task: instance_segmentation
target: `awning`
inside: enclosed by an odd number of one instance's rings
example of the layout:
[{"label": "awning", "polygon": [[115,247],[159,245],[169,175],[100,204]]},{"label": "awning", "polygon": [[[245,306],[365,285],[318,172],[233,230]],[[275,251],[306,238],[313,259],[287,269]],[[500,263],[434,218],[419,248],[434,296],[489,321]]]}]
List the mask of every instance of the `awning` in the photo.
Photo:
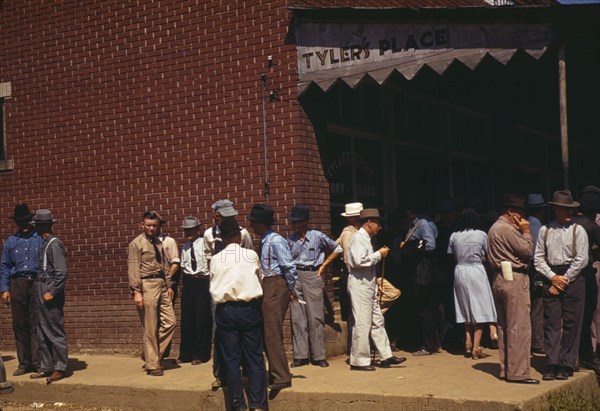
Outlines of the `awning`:
[{"label": "awning", "polygon": [[539,60],[551,42],[551,30],[544,24],[497,24],[477,25],[469,24],[437,25],[433,24],[389,25],[367,24],[353,25],[345,23],[312,23],[303,22],[296,27],[296,41],[298,53],[299,89],[300,95],[313,83],[326,91],[339,79],[354,88],[366,75],[381,84],[397,71],[410,81],[425,65],[441,75],[455,61],[459,61],[474,70],[487,55],[505,65],[520,49]]}]

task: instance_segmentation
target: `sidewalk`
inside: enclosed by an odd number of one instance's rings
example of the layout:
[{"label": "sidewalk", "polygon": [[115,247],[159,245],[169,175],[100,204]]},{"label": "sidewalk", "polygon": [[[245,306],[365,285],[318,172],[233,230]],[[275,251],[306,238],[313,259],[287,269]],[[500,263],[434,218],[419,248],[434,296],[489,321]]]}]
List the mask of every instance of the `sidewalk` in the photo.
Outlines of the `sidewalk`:
[{"label": "sidewalk", "polygon": [[[396,353],[409,359],[399,367],[368,372],[350,371],[344,357],[330,359],[330,368],[310,366],[293,369],[293,387],[270,396],[269,406],[271,411],[281,411],[404,410],[409,411],[428,410],[543,410],[549,408],[548,397],[552,402],[558,395],[573,400],[599,399],[600,393],[596,377],[592,371],[578,372],[567,381],[542,381],[540,385],[523,385],[506,383],[497,378],[499,368],[497,350],[485,350],[492,356],[476,361],[446,352],[426,357],[413,357],[406,353]],[[194,366],[188,364],[166,364],[164,377],[149,377],[141,370],[142,362],[133,356],[72,353],[69,364],[71,374],[63,380],[46,386],[45,381],[31,380],[29,376],[11,377],[17,366],[15,353],[5,351],[2,355],[6,368],[7,377],[15,386],[14,393],[0,396],[1,411],[41,409],[122,411],[171,410],[226,410],[223,389],[212,391],[209,386],[213,380],[211,363]],[[544,357],[532,357],[532,377],[541,379]]]}]

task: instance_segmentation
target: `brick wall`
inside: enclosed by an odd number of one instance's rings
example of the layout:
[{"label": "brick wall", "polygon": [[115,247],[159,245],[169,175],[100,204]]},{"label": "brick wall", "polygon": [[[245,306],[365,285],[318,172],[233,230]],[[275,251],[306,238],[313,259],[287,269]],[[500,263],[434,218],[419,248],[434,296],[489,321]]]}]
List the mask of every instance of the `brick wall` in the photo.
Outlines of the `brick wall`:
[{"label": "brick wall", "polygon": [[[62,2],[4,0],[0,4],[0,23],[5,34],[0,38],[0,82],[11,82],[12,96],[5,104],[7,156],[14,161],[14,170],[0,172],[0,235],[4,239],[15,230],[10,218],[15,204],[26,202],[33,208],[50,208],[58,220],[54,230],[67,247],[70,274],[67,286],[66,327],[72,349],[133,351],[139,349],[142,331],[127,286],[126,247],[139,231],[138,222],[144,210],[157,208],[168,221],[164,230],[183,244],[181,220],[189,214],[210,225],[210,204],[226,196],[235,202],[244,223],[253,203],[264,202],[263,131],[260,77],[266,73],[268,90],[276,90],[280,100],[266,102],[271,204],[276,209],[279,230],[287,233],[286,217],[292,204],[302,202],[312,205],[315,225],[329,231],[328,187],[324,178],[312,127],[298,104],[295,46],[285,42],[291,17],[284,1],[191,1],[179,0],[124,2],[118,0]],[[8,308],[0,308],[2,347],[14,347]],[[267,67],[269,54],[273,59],[273,67]]]}]

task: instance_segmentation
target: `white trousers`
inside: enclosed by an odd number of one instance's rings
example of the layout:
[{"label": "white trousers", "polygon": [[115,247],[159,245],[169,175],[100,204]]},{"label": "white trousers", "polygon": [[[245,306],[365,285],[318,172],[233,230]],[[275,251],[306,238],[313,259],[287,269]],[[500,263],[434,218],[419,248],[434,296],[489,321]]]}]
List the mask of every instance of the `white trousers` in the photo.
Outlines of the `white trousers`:
[{"label": "white trousers", "polygon": [[385,328],[384,318],[382,314],[378,299],[375,278],[373,275],[365,276],[350,273],[348,277],[348,292],[351,300],[352,312],[355,321],[352,333],[352,341],[350,353],[350,365],[357,366],[369,366],[371,363],[370,337],[372,338],[381,360],[390,358],[392,354],[388,337]]}]

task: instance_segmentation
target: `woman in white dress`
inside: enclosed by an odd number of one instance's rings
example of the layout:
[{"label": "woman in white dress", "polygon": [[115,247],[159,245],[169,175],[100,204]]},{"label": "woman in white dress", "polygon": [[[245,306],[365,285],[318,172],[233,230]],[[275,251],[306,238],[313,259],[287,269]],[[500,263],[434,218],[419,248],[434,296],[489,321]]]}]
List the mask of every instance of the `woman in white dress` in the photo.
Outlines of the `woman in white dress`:
[{"label": "woman in white dress", "polygon": [[456,263],[454,275],[454,295],[456,314],[456,323],[465,323],[465,356],[475,359],[484,358],[488,355],[483,352],[480,344],[484,323],[495,323],[497,317],[491,289],[483,263],[487,252],[487,236],[485,232],[477,229],[478,223],[478,214],[473,208],[466,208],[462,211],[459,221],[459,230],[451,235],[447,252],[455,257]]}]

